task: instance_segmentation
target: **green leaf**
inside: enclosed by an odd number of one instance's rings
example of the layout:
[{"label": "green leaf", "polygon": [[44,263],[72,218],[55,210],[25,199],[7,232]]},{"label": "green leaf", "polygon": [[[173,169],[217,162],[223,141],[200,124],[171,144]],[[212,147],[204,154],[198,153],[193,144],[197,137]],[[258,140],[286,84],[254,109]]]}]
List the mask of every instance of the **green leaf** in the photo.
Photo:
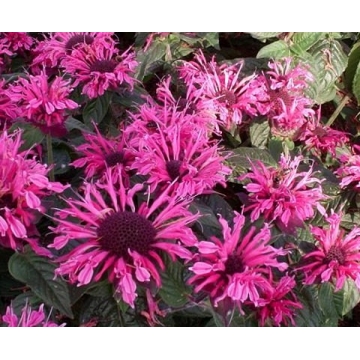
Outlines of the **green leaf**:
[{"label": "green leaf", "polygon": [[22,150],[26,150],[31,148],[35,145],[37,144],[41,144],[41,143],[45,137],[45,136],[42,131],[38,128],[29,123],[21,122],[15,122],[11,127],[9,131],[12,132],[18,129],[22,129],[22,137],[23,143],[21,147]]},{"label": "green leaf", "polygon": [[249,34],[254,38],[261,41],[265,42],[267,39],[277,37],[282,32],[250,32]]},{"label": "green leaf", "polygon": [[164,60],[167,49],[167,43],[161,40],[155,39],[153,43],[147,51],[139,50],[137,54],[137,60],[139,64],[137,68],[136,75],[135,75],[138,80],[142,81],[146,75],[150,74],[160,61]]},{"label": "green leaf", "polygon": [[347,67],[345,71],[345,82],[348,89],[352,90],[352,86],[354,78],[355,75],[360,61],[360,42],[357,42],[352,48],[350,53],[348,57],[348,63]]},{"label": "green leaf", "polygon": [[188,301],[188,297],[191,293],[190,288],[186,284],[183,275],[184,270],[184,266],[178,262],[174,262],[170,260],[166,261],[166,266],[165,271],[161,272],[162,285],[160,289],[159,294],[163,301],[167,304],[172,307],[180,307],[185,305]]},{"label": "green leaf", "polygon": [[270,153],[267,149],[262,149],[245,147],[241,147],[231,151],[232,155],[227,159],[227,163],[230,164],[233,169],[234,175],[239,175],[247,171],[245,170],[251,168],[251,162],[258,160],[262,161],[266,166],[270,166],[277,167],[277,163]]},{"label": "green leaf", "polygon": [[281,58],[290,56],[291,53],[288,45],[285,41],[281,40],[274,42],[261,48],[257,55],[257,58],[268,58],[281,59]]},{"label": "green leaf", "polygon": [[82,132],[88,133],[92,133],[93,131],[86,125],[82,122],[72,117],[70,117],[66,119],[65,125],[66,129],[70,132],[72,130],[77,129],[75,130],[79,130]]},{"label": "green leaf", "polygon": [[339,314],[336,307],[335,303],[334,294],[334,288],[332,284],[328,283],[324,283],[319,286],[319,294],[318,292],[319,305],[324,315],[325,320],[324,325],[327,326],[337,326],[339,319]]},{"label": "green leaf", "polygon": [[270,132],[270,128],[269,124],[267,120],[254,120],[251,124],[249,129],[250,133],[250,137],[251,143],[252,145],[258,148],[265,148],[268,141],[269,136]]},{"label": "green leaf", "polygon": [[217,32],[209,32],[207,33],[197,33],[201,40],[202,38],[202,43],[204,47],[211,47],[211,46],[218,50],[220,50],[219,41],[219,33]]},{"label": "green leaf", "polygon": [[112,97],[112,92],[107,91],[105,94],[93,100],[89,101],[86,105],[83,110],[83,116],[84,122],[86,126],[92,129],[93,128],[92,121],[99,125],[103,119],[108,111],[109,107]]},{"label": "green leaf", "polygon": [[66,173],[69,169],[70,167],[69,165],[71,161],[71,158],[68,151],[64,148],[63,147],[53,148],[53,157],[55,166],[54,167],[54,171],[55,175],[60,174]]},{"label": "green leaf", "polygon": [[36,254],[28,248],[22,253],[16,253],[10,258],[9,265],[9,271],[14,278],[28,285],[34,293],[44,301],[47,305],[52,306],[68,317],[73,318],[73,314],[71,308],[70,298],[67,283],[59,277],[54,280],[54,273],[57,266],[49,261],[49,259],[40,256]]},{"label": "green leaf", "polygon": [[200,199],[196,197],[188,209],[193,213],[199,213],[201,216],[194,225],[194,229],[199,233],[206,239],[213,235],[216,236],[221,236],[222,230],[221,224],[219,223],[218,218],[215,214],[213,210]]},{"label": "green leaf", "polygon": [[297,310],[296,315],[295,322],[298,327],[315,327],[324,326],[323,315],[318,302],[318,292],[316,286],[307,286],[302,288],[298,294],[298,298],[304,308]]},{"label": "green leaf", "polygon": [[344,286],[340,293],[341,293],[342,297],[340,298],[342,299],[341,303],[337,303],[341,306],[337,306],[337,310],[342,316],[346,314],[352,310],[360,301],[360,292],[353,280],[349,279],[348,278],[345,282]]},{"label": "green leaf", "polygon": [[279,162],[281,158],[281,154],[285,153],[284,152],[283,141],[275,138],[271,138],[273,139],[270,139],[268,147],[271,155],[277,162]]},{"label": "green leaf", "polygon": [[14,298],[11,302],[11,304],[15,314],[16,314],[21,317],[21,312],[25,305],[27,304],[33,308],[38,308],[41,304],[43,302],[35,293],[31,291],[27,291],[27,292],[20,294]]},{"label": "green leaf", "polygon": [[318,105],[333,100],[336,94],[336,82],[347,66],[347,57],[342,48],[341,44],[337,40],[329,39],[325,39],[315,44],[309,51],[310,56],[303,57],[303,61],[310,65],[309,69],[315,78],[309,84],[308,94]]},{"label": "green leaf", "polygon": [[356,70],[353,81],[353,92],[357,100],[359,105],[360,105],[360,61],[359,63]]},{"label": "green leaf", "polygon": [[351,230],[355,227],[353,226],[358,226],[360,223],[360,213],[358,212],[354,212],[356,213],[348,213],[343,216],[341,220],[341,226],[349,230]]},{"label": "green leaf", "polygon": [[200,199],[202,203],[209,207],[216,216],[220,215],[226,220],[230,223],[231,223],[234,217],[234,213],[232,208],[227,202],[224,198],[217,194],[213,194],[209,195],[204,195],[197,198]]},{"label": "green leaf", "polygon": [[291,40],[303,51],[307,50],[317,42],[325,36],[325,33],[319,32],[296,32],[293,36]]}]

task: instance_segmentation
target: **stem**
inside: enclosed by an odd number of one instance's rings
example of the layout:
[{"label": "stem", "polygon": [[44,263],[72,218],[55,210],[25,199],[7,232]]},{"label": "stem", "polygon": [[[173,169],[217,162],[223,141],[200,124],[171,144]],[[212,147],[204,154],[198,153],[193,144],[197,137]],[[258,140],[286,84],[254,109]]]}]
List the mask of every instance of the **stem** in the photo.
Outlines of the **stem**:
[{"label": "stem", "polygon": [[50,166],[49,178],[50,176],[50,181],[54,182],[55,181],[54,168],[53,150],[52,145],[52,138],[50,134],[47,134],[46,137],[47,151],[48,163],[49,168]]},{"label": "stem", "polygon": [[348,95],[345,95],[344,97],[334,112],[329,119],[326,124],[326,126],[331,126],[332,124],[340,113],[350,98]]}]

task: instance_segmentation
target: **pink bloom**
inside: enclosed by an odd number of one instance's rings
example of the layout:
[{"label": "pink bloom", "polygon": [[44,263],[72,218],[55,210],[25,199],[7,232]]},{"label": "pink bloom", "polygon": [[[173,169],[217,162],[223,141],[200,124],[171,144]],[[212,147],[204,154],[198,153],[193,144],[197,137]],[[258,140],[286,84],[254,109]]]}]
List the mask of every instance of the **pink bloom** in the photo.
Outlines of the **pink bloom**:
[{"label": "pink bloom", "polygon": [[0,34],[0,42],[7,46],[8,46],[9,50],[13,52],[17,52],[20,50],[30,50],[30,49],[34,42],[34,39],[25,32],[4,32]]},{"label": "pink bloom", "polygon": [[[70,240],[75,240],[79,243],[72,251],[58,259],[59,268],[55,271],[56,275],[68,276],[71,283],[75,283],[79,286],[88,284],[92,281],[99,281],[107,271],[109,280],[115,287],[115,295],[121,297],[123,301],[133,307],[137,294],[137,287],[141,284],[153,284],[158,288],[162,285],[158,269],[164,269],[164,264],[160,256],[164,252],[169,254],[173,260],[177,257],[189,260],[192,255],[184,246],[192,246],[196,242],[196,238],[188,226],[199,217],[190,213],[186,208],[189,202],[180,203],[177,199],[168,197],[169,189],[165,191],[157,198],[150,202],[150,196],[147,203],[139,203],[140,199],[135,199],[135,194],[141,190],[143,186],[138,184],[127,190],[121,181],[113,182],[114,172],[119,172],[115,179],[122,179],[121,167],[107,169],[103,182],[91,183],[85,183],[83,196],[78,200],[70,199],[66,200],[67,207],[58,211],[54,220],[60,224],[53,230],[56,235],[54,242],[51,246],[57,249],[63,248]],[[78,219],[75,224],[71,219]]]},{"label": "pink bloom", "polygon": [[73,89],[69,85],[69,81],[57,76],[50,82],[47,76],[43,71],[40,75],[33,76],[29,75],[28,79],[24,78],[20,78],[17,82],[9,87],[9,95],[12,101],[17,103],[18,109],[18,116],[26,119],[38,127],[46,133],[51,132],[59,132],[64,131],[64,125],[67,115],[66,111],[72,110],[78,107],[78,104],[69,98],[69,96]]},{"label": "pink bloom", "polygon": [[[75,149],[83,155],[83,156],[72,163],[73,166],[77,168],[85,167],[85,174],[87,179],[91,178],[95,175],[99,175],[102,176],[107,168],[118,165],[122,165],[126,171],[128,167],[132,162],[133,156],[129,149],[125,145],[124,136],[118,136],[118,138],[107,138],[102,136],[95,125],[96,134],[83,134],[86,142]],[[123,175],[125,175],[124,171]]]},{"label": "pink bloom", "polygon": [[65,68],[65,72],[69,74],[75,79],[74,86],[82,85],[82,93],[87,95],[90,98],[96,98],[104,94],[107,89],[113,90],[123,84],[127,84],[132,89],[136,79],[132,76],[137,65],[135,58],[135,54],[129,50],[119,55],[117,49],[113,46],[106,48],[102,46],[93,46],[84,48],[76,48],[65,58],[62,64]]},{"label": "pink bloom", "polygon": [[303,307],[301,303],[299,303],[293,291],[292,291],[296,284],[294,278],[289,276],[283,276],[273,288],[272,291],[265,292],[265,305],[256,309],[259,320],[260,326],[264,326],[268,321],[276,326],[284,325],[288,327],[290,323],[294,326],[296,326],[294,319],[294,314],[296,309],[300,309]]},{"label": "pink bloom", "polygon": [[307,171],[298,171],[299,165],[303,160],[303,156],[296,156],[293,160],[288,156],[282,155],[278,168],[270,167],[266,167],[260,160],[251,164],[251,172],[240,177],[240,179],[248,179],[251,181],[244,188],[250,193],[248,199],[250,205],[246,206],[246,210],[251,210],[251,221],[256,221],[262,214],[267,222],[275,221],[278,226],[285,231],[293,232],[296,227],[301,227],[304,220],[311,219],[314,215],[314,208],[316,208],[323,214],[325,211],[320,201],[326,199],[326,195],[322,194],[321,180],[314,177],[312,167]]},{"label": "pink bloom", "polygon": [[7,66],[8,60],[7,62],[7,57],[11,56],[14,54],[9,50],[8,45],[9,44],[5,44],[0,41],[0,74],[4,72],[4,71]]},{"label": "pink bloom", "polygon": [[311,73],[306,69],[299,65],[292,67],[291,58],[287,58],[282,61],[276,61],[268,63],[270,70],[259,76],[256,80],[258,87],[265,87],[268,99],[262,101],[260,112],[269,118],[272,131],[274,135],[296,139],[301,134],[301,130],[306,126],[307,118],[313,116],[315,111],[311,109],[313,101],[304,94],[308,86],[308,82],[312,81],[313,77]]},{"label": "pink bloom", "polygon": [[6,310],[6,314],[1,317],[0,318],[3,322],[7,324],[8,327],[62,327],[66,325],[65,323],[60,325],[58,325],[46,318],[44,310],[44,304],[41,304],[38,310],[34,310],[27,304],[23,307],[20,318],[15,314],[12,306],[8,306]]},{"label": "pink bloom", "polygon": [[299,267],[297,271],[303,271],[305,276],[304,284],[308,285],[320,282],[328,282],[333,281],[335,284],[335,291],[340,290],[343,286],[346,279],[351,279],[355,281],[356,286],[360,289],[360,227],[354,227],[346,236],[344,230],[340,228],[341,216],[333,212],[331,215],[326,217],[329,226],[325,228],[316,227],[310,225],[310,230],[318,244],[315,250],[307,254],[303,257],[305,265]]},{"label": "pink bloom", "polygon": [[299,139],[305,142],[305,147],[313,151],[317,155],[326,154],[330,153],[334,158],[336,155],[336,148],[342,146],[349,141],[348,137],[345,133],[341,131],[335,130],[326,125],[322,125],[320,121],[320,110],[316,119],[315,116],[309,117],[307,124],[305,129],[299,137]]},{"label": "pink bloom", "polygon": [[42,198],[53,193],[60,193],[67,187],[55,182],[50,182],[47,177],[48,169],[42,164],[37,161],[35,157],[31,157],[31,152],[20,152],[21,140],[21,131],[9,135],[5,131],[0,136],[0,245],[11,248],[15,250],[21,250],[25,244],[29,244],[38,253],[42,255],[51,255],[49,251],[40,247],[37,240],[30,237],[37,233],[34,223],[36,217],[39,213],[43,214],[46,210],[42,204]]},{"label": "pink bloom", "polygon": [[254,75],[243,77],[241,73],[243,62],[239,62],[230,66],[225,64],[219,66],[215,61],[213,57],[209,63],[205,58],[203,53],[199,52],[195,57],[195,61],[189,62],[185,62],[179,70],[182,77],[189,88],[199,100],[196,104],[198,110],[202,111],[206,110],[217,117],[215,128],[216,131],[219,125],[229,130],[234,125],[238,125],[242,123],[243,114],[254,116],[258,114],[257,105],[259,93],[257,89],[251,86],[251,80],[256,76]]},{"label": "pink bloom", "polygon": [[270,245],[271,237],[268,225],[258,231],[253,225],[245,234],[241,235],[245,222],[245,216],[236,213],[233,230],[221,216],[220,220],[223,230],[223,242],[214,236],[206,241],[200,241],[196,246],[199,252],[195,255],[196,261],[190,269],[195,275],[190,278],[189,283],[195,285],[195,292],[205,291],[208,295],[216,308],[219,302],[224,300],[229,299],[241,309],[241,304],[250,303],[257,307],[266,304],[264,296],[268,292],[273,292],[271,281],[271,269],[275,268],[281,271],[285,271],[288,265],[282,262],[278,262],[277,257],[286,254],[285,250],[275,248]]},{"label": "pink bloom", "polygon": [[5,122],[11,120],[15,119],[17,117],[16,108],[15,104],[12,102],[10,97],[8,94],[8,90],[6,89],[5,80],[0,80],[0,128],[3,129],[4,127]]},{"label": "pink bloom", "polygon": [[[340,187],[344,188],[350,185],[354,186],[355,190],[359,190],[360,186],[360,155],[355,153],[351,155],[343,155],[339,158],[342,164],[338,170],[335,173],[341,178]],[[358,154],[360,149],[355,144],[354,149]]]},{"label": "pink bloom", "polygon": [[71,54],[74,49],[82,48],[86,48],[90,46],[97,46],[106,48],[110,48],[114,46],[115,42],[112,38],[113,33],[99,32],[54,32],[56,33],[51,33],[49,37],[39,43],[34,51],[37,54],[33,61],[33,67],[41,69],[45,66],[46,67],[54,68],[60,65],[62,61],[67,55]]},{"label": "pink bloom", "polygon": [[197,117],[193,115],[187,115],[185,111],[179,112],[176,108],[170,106],[159,108],[154,108],[154,127],[152,131],[146,128],[146,122],[138,120],[127,129],[130,137],[134,133],[133,140],[128,142],[133,146],[135,159],[131,168],[136,170],[138,174],[150,176],[147,181],[151,186],[151,190],[166,188],[170,183],[175,182],[174,191],[182,196],[191,195],[198,195],[211,190],[217,184],[226,185],[225,176],[230,174],[231,170],[223,164],[224,158],[220,155],[218,146],[210,141],[207,136],[207,129],[196,125]]}]

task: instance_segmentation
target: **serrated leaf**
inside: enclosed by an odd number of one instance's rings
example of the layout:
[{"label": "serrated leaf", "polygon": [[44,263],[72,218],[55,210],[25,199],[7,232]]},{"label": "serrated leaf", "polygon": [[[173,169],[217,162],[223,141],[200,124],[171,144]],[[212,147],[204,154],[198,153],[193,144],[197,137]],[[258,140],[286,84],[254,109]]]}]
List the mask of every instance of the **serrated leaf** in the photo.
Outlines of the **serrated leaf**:
[{"label": "serrated leaf", "polygon": [[291,53],[288,45],[285,41],[281,40],[275,42],[265,46],[261,48],[256,57],[259,58],[266,58],[281,59],[281,58],[290,56]]},{"label": "serrated leaf", "polygon": [[251,168],[251,162],[258,160],[262,161],[266,166],[271,166],[276,167],[277,163],[270,153],[267,149],[261,149],[255,148],[241,147],[231,151],[232,155],[227,158],[227,163],[231,165],[235,173],[239,175],[245,172],[246,170]]},{"label": "serrated leaf", "polygon": [[307,286],[302,288],[298,294],[298,298],[304,308],[296,310],[296,314],[295,321],[297,326],[302,327],[314,327],[323,326],[323,316],[320,308],[318,302],[318,294],[317,290],[315,286]]},{"label": "serrated leaf", "polygon": [[341,300],[341,306],[337,307],[338,312],[343,316],[352,310],[360,301],[360,292],[353,280],[349,279],[348,278],[345,282],[343,289],[341,291],[342,295]]},{"label": "serrated leaf", "polygon": [[86,125],[82,122],[72,117],[68,117],[65,123],[65,125],[66,129],[70,132],[72,130],[77,129],[75,130],[79,130],[82,132],[89,133],[93,133],[93,131]]},{"label": "serrated leaf", "polygon": [[188,301],[188,297],[191,292],[190,288],[186,284],[183,275],[184,270],[184,266],[178,262],[169,261],[167,261],[165,271],[161,272],[162,285],[159,291],[159,295],[165,303],[172,307],[180,307],[185,305]]},{"label": "serrated leaf", "polygon": [[344,71],[347,65],[347,57],[342,48],[340,43],[336,40],[330,39],[325,39],[315,44],[309,51],[310,57],[306,56],[303,60],[309,65],[309,69],[313,75],[314,79],[309,84],[308,94],[317,104],[321,104],[333,100],[336,94],[336,88],[335,83]]},{"label": "serrated leaf", "polygon": [[354,76],[352,88],[354,94],[357,100],[359,105],[360,105],[360,62],[359,62]]},{"label": "serrated leaf", "polygon": [[164,59],[167,49],[167,43],[161,40],[155,39],[155,40],[148,50],[145,52],[142,50],[138,51],[137,56],[137,60],[139,64],[135,75],[138,80],[142,81],[146,75],[151,73],[155,64]]},{"label": "serrated leaf", "polygon": [[232,222],[234,217],[234,213],[232,207],[228,204],[224,198],[217,194],[213,194],[209,195],[204,195],[198,198],[199,199],[200,199],[202,203],[209,207],[216,216],[220,215],[226,220],[230,223]]},{"label": "serrated leaf", "polygon": [[210,207],[204,203],[199,198],[195,198],[188,209],[193,213],[199,213],[201,216],[194,225],[194,229],[199,233],[206,239],[213,235],[216,236],[221,236],[222,228],[220,224],[216,215]]},{"label": "serrated leaf", "polygon": [[14,311],[14,313],[20,316],[22,310],[26,304],[34,308],[36,308],[41,305],[42,301],[35,293],[31,291],[27,291],[27,292],[20,294],[14,298],[11,302],[12,307]]},{"label": "serrated leaf", "polygon": [[351,230],[355,227],[353,226],[359,226],[360,224],[360,213],[358,212],[354,213],[348,213],[343,216],[341,220],[341,226],[345,228],[346,229]]},{"label": "serrated leaf", "polygon": [[250,32],[249,34],[254,38],[261,41],[264,41],[270,38],[273,38],[282,33],[280,32]]},{"label": "serrated leaf", "polygon": [[73,318],[69,293],[67,283],[59,277],[54,280],[54,273],[57,266],[48,259],[37,255],[31,250],[27,248],[23,253],[16,253],[9,259],[9,271],[14,278],[28,285],[34,293],[44,301],[47,305],[52,306],[68,317]]},{"label": "serrated leaf", "polygon": [[38,128],[29,123],[21,122],[16,122],[11,126],[10,131],[11,132],[15,131],[17,129],[22,129],[22,137],[23,143],[21,147],[21,150],[26,150],[31,148],[35,145],[37,144],[41,144],[41,143],[45,137],[44,133]]},{"label": "serrated leaf", "polygon": [[319,32],[297,32],[292,36],[292,40],[302,51],[306,51],[318,41],[325,36],[325,33]]},{"label": "serrated leaf", "polygon": [[355,74],[358,67],[358,65],[360,61],[360,42],[356,42],[358,43],[354,44],[348,57],[348,63],[347,67],[345,71],[345,82],[348,89],[352,90],[352,86]]},{"label": "serrated leaf", "polygon": [[249,130],[250,132],[250,136],[251,144],[256,147],[261,149],[265,148],[268,141],[269,136],[270,132],[270,128],[269,124],[267,120],[256,120],[258,121],[253,121],[251,125]]},{"label": "serrated leaf", "polygon": [[[319,291],[318,295],[319,305],[323,313],[325,319],[324,324],[326,326],[337,326],[339,317],[335,303],[334,296],[334,288],[332,284],[328,283],[324,283],[319,286]],[[340,299],[335,300],[338,302]]]},{"label": "serrated leaf", "polygon": [[106,92],[101,96],[88,102],[84,108],[82,113],[85,125],[93,130],[92,121],[99,125],[103,119],[108,111],[109,107],[112,97],[112,92]]}]

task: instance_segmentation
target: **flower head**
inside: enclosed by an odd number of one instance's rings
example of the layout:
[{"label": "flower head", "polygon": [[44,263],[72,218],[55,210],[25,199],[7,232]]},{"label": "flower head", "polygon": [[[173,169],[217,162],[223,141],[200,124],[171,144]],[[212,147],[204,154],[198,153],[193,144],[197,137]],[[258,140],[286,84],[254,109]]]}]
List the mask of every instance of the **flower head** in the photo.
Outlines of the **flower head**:
[{"label": "flower head", "polygon": [[34,43],[34,39],[25,32],[4,32],[0,34],[0,42],[9,47],[7,48],[12,52],[17,52],[20,50],[30,50],[31,47]]},{"label": "flower head", "polygon": [[213,58],[208,62],[202,52],[195,54],[195,61],[190,62],[186,62],[179,68],[180,74],[189,88],[198,100],[196,106],[198,110],[212,112],[216,123],[215,130],[220,125],[229,130],[233,124],[237,125],[242,122],[243,114],[254,116],[258,114],[257,108],[258,94],[257,89],[251,87],[251,81],[256,75],[245,77],[241,73],[244,62],[240,62],[230,65],[224,64],[219,66]]},{"label": "flower head", "polygon": [[90,98],[96,98],[104,94],[106,90],[118,88],[121,84],[128,84],[132,89],[135,82],[133,75],[137,63],[135,59],[135,54],[129,49],[120,55],[115,47],[92,46],[85,48],[76,48],[66,57],[62,63],[66,72],[74,78],[74,86],[82,85],[82,93],[87,95]]},{"label": "flower head", "polygon": [[294,316],[296,309],[301,309],[303,306],[297,299],[293,291],[296,283],[293,277],[286,275],[281,278],[278,283],[274,284],[272,291],[265,291],[264,297],[265,301],[264,305],[256,309],[256,312],[259,319],[260,326],[264,326],[268,322],[276,326],[284,325],[287,326],[291,324],[295,326]]},{"label": "flower head", "polygon": [[[136,132],[135,141],[133,146],[135,159],[131,167],[142,175],[149,175],[148,181],[153,191],[157,186],[161,189],[168,186],[171,182],[175,182],[174,190],[179,196],[198,195],[211,190],[218,183],[225,186],[225,176],[232,172],[223,163],[224,157],[220,156],[218,146],[210,141],[207,136],[207,129],[197,124],[197,116],[187,115],[185,111],[179,112],[176,108],[168,106],[158,112],[162,121],[156,122],[152,133],[147,129],[142,137],[139,137],[139,131]],[[166,117],[177,118],[177,122],[169,122]]]},{"label": "flower head", "polygon": [[[169,189],[150,203],[142,203],[138,206],[135,196],[143,187],[140,183],[127,190],[121,181],[114,184],[113,180],[114,172],[122,172],[121,166],[107,169],[103,182],[91,183],[85,183],[84,194],[79,200],[71,199],[66,200],[68,207],[58,211],[54,220],[60,224],[53,230],[56,235],[54,242],[51,246],[57,249],[63,248],[69,241],[77,240],[78,244],[73,250],[59,259],[59,268],[55,271],[56,275],[65,275],[69,277],[70,282],[80,285],[85,285],[93,281],[99,281],[107,271],[109,280],[114,284],[116,295],[132,307],[137,296],[137,284],[147,284],[151,282],[158,288],[162,285],[158,269],[164,269],[164,264],[160,256],[162,252],[168,253],[174,261],[176,256],[189,260],[192,255],[183,245],[190,246],[196,242],[196,238],[187,225],[197,219],[198,215],[193,215],[186,209],[187,203],[180,203],[177,199],[168,197]],[[121,179],[121,174],[117,174],[116,179]]]},{"label": "flower head", "polygon": [[47,176],[49,169],[44,165],[37,161],[35,156],[32,157],[30,152],[24,152],[20,151],[21,141],[21,132],[19,131],[11,135],[4,131],[0,136],[0,245],[11,248],[15,250],[21,250],[27,242],[38,253],[44,255],[49,255],[49,251],[40,247],[37,240],[31,237],[37,232],[34,223],[37,214],[46,212],[41,200],[44,196],[61,192],[67,187],[55,182],[50,182]]},{"label": "flower head", "polygon": [[304,283],[308,285],[318,282],[334,282],[336,291],[340,290],[343,286],[346,279],[351,279],[355,281],[356,286],[360,289],[360,227],[354,227],[346,236],[344,230],[340,229],[341,216],[333,212],[325,218],[330,226],[322,228],[314,226],[310,226],[311,233],[313,234],[316,241],[316,249],[303,257],[305,265],[299,266],[298,271],[302,271],[305,275],[305,279]]},{"label": "flower head", "polygon": [[64,124],[67,115],[66,110],[72,110],[78,107],[78,104],[69,98],[69,96],[73,89],[69,85],[69,81],[57,76],[51,82],[44,72],[39,75],[33,76],[31,75],[27,78],[21,78],[14,84],[9,87],[9,95],[12,101],[17,103],[17,107],[18,116],[26,119],[30,122],[37,126],[46,133],[51,133],[56,134],[64,131]]},{"label": "flower head", "polygon": [[253,226],[245,235],[241,235],[245,222],[245,216],[236,213],[232,230],[226,221],[220,217],[220,222],[223,229],[223,242],[214,236],[206,241],[200,241],[196,246],[198,250],[195,263],[190,269],[195,275],[190,278],[189,283],[195,285],[195,292],[206,291],[216,308],[221,300],[229,299],[241,309],[241,304],[250,303],[257,307],[265,304],[265,294],[273,291],[271,280],[272,267],[284,272],[288,264],[278,261],[277,257],[286,254],[285,250],[273,248],[270,244],[271,237],[268,225],[258,231]]},{"label": "flower head", "polygon": [[5,80],[0,80],[0,126],[2,130],[4,127],[5,122],[10,121],[16,118],[17,116],[16,108],[15,104],[11,101],[11,97],[8,95],[8,91],[6,87],[6,83]]},{"label": "flower head", "polygon": [[308,82],[312,80],[313,76],[307,69],[299,65],[293,67],[291,58],[287,58],[282,61],[275,61],[268,64],[270,70],[261,75],[255,80],[260,88],[265,88],[266,99],[262,99],[261,109],[261,113],[269,118],[273,135],[295,139],[301,134],[301,130],[306,126],[307,118],[313,116],[315,111],[311,109],[313,101],[304,94],[308,86]]},{"label": "flower head", "polygon": [[76,150],[82,154],[83,156],[73,162],[72,165],[77,168],[85,167],[85,174],[87,179],[91,178],[95,175],[102,176],[107,168],[118,165],[123,165],[125,170],[131,165],[133,158],[131,151],[125,146],[125,138],[120,135],[116,138],[106,138],[101,134],[95,125],[96,134],[84,134],[85,143],[78,146]]},{"label": "flower head", "polygon": [[40,68],[47,67],[54,68],[61,65],[62,61],[75,49],[93,46],[97,46],[106,48],[110,48],[115,45],[115,41],[112,38],[113,33],[101,32],[56,32],[51,34],[38,44],[34,51],[37,54],[33,60],[32,64],[33,68]]},{"label": "flower head", "polygon": [[6,314],[1,317],[0,318],[3,322],[7,324],[8,327],[58,327],[58,326],[62,327],[66,325],[66,324],[57,325],[57,324],[49,320],[49,318],[46,318],[44,310],[44,304],[41,304],[38,310],[34,310],[27,304],[23,307],[20,318],[15,314],[12,306],[8,306],[6,310]]},{"label": "flower head", "polygon": [[303,156],[297,156],[292,159],[288,156],[282,155],[278,167],[267,167],[261,161],[257,161],[251,164],[251,172],[240,177],[240,179],[248,179],[251,181],[244,188],[250,193],[248,198],[249,204],[245,210],[251,210],[251,220],[255,222],[262,214],[267,222],[274,221],[282,230],[292,232],[298,227],[302,226],[304,220],[311,219],[314,215],[314,208],[316,208],[322,213],[326,212],[319,201],[326,199],[326,195],[322,194],[321,180],[314,177],[312,167],[307,171],[299,171],[299,165],[303,160]]}]

